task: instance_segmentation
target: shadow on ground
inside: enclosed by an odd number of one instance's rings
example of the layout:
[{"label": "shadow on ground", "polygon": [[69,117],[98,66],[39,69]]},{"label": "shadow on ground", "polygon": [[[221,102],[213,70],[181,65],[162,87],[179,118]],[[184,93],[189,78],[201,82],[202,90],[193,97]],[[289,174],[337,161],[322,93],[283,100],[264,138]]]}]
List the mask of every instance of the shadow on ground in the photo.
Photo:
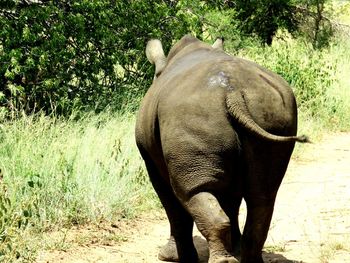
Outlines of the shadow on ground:
[{"label": "shadow on ground", "polygon": [[[198,236],[194,236],[194,243],[198,253],[199,257],[199,263],[206,263],[208,262],[209,254],[208,248],[206,240],[202,237]],[[304,263],[301,261],[291,260],[284,257],[283,255],[269,252],[270,253],[264,252],[263,253],[263,258],[265,263]]]}]

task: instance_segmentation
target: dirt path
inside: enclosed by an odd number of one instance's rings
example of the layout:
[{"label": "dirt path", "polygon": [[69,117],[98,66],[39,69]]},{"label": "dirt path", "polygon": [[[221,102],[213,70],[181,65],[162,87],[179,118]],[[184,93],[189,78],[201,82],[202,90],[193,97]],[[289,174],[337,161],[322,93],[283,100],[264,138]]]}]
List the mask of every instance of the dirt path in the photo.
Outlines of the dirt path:
[{"label": "dirt path", "polygon": [[[290,164],[276,201],[275,210],[268,238],[265,244],[265,251],[264,256],[266,262],[286,262],[331,263],[350,262],[350,133],[341,133],[328,136],[320,142],[302,146],[304,159],[293,159]],[[167,221],[163,213],[145,215],[134,221],[125,223],[121,228],[116,228],[114,231],[120,239],[125,241],[108,243],[104,245],[98,244],[86,246],[76,245],[64,251],[41,252],[36,263],[76,263],[115,263],[131,263],[144,262],[148,263],[161,262],[157,260],[158,249],[166,242],[169,233]],[[207,251],[205,242],[196,231],[196,243],[200,250],[201,262],[207,262]],[[241,223],[243,225],[245,214],[245,208],[243,204],[240,215]]]}]

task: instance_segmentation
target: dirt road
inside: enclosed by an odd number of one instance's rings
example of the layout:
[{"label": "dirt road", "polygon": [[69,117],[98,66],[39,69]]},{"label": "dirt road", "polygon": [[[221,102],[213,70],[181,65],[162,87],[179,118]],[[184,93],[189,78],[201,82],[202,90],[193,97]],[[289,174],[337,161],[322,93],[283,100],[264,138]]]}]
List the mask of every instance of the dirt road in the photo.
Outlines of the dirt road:
[{"label": "dirt road", "polygon": [[[292,159],[277,198],[274,214],[265,248],[264,258],[266,262],[286,262],[331,263],[350,262],[350,133],[339,133],[325,137],[322,141],[302,146],[303,159]],[[121,241],[116,243],[108,243],[107,245],[93,244],[82,246],[76,245],[63,251],[44,251],[40,253],[37,263],[77,263],[134,263],[143,262],[147,263],[162,262],[157,259],[158,248],[165,243],[169,235],[168,224],[164,214],[160,212],[158,213],[145,215],[132,222],[126,222],[122,226],[118,226],[114,232],[120,237]],[[195,242],[200,251],[201,262],[207,262],[208,253],[205,242],[197,231]],[[240,215],[241,226],[244,224],[245,208],[242,204]]]}]

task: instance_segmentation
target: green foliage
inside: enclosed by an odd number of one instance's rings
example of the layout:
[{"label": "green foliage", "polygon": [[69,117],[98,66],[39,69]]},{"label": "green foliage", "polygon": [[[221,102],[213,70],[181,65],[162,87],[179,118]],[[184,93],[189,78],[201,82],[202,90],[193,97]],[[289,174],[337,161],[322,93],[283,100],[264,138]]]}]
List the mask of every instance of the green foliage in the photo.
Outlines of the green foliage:
[{"label": "green foliage", "polygon": [[39,214],[39,202],[38,189],[43,186],[35,179],[32,178],[27,180],[27,182],[20,187],[15,189],[21,194],[28,198],[21,200],[20,204],[16,199],[17,193],[14,193],[12,187],[15,185],[10,185],[5,182],[1,181],[0,186],[1,187],[0,192],[0,262],[12,262],[16,261],[23,262],[29,262],[34,260],[34,255],[31,251],[32,249],[30,243],[26,243],[25,238],[32,226],[34,226],[37,222],[37,218]]},{"label": "green foliage", "polygon": [[331,1],[327,0],[279,0],[269,1],[265,0],[251,1],[214,1],[209,1],[210,6],[220,7],[221,13],[226,10],[233,10],[230,17],[231,21],[230,28],[235,30],[241,38],[248,37],[255,37],[263,44],[271,45],[274,37],[279,30],[286,31],[295,36],[303,35],[307,41],[312,43],[314,48],[321,48],[327,45],[333,35],[334,31],[332,22],[329,17],[335,11],[328,8]]},{"label": "green foliage", "polygon": [[328,0],[300,0],[297,10],[299,14],[298,16],[299,26],[299,35],[304,36],[306,40],[312,44],[313,48],[318,49],[325,47],[329,45],[330,41],[334,34],[334,26],[330,18],[334,11],[328,3],[331,2]]},{"label": "green foliage", "polygon": [[289,0],[276,0],[270,1],[266,0],[250,1],[241,0],[243,1],[235,1],[235,7],[237,11],[237,15],[236,17],[240,22],[240,28],[244,33],[256,35],[262,42],[271,45],[273,38],[279,29],[285,29],[292,33],[297,29],[297,20],[295,16],[293,1]]},{"label": "green foliage", "polygon": [[190,31],[195,33],[201,25],[197,17],[184,9],[185,3],[179,2],[176,6],[170,1],[154,1],[148,2],[139,0],[133,1],[124,0],[116,1],[101,0],[97,1],[51,1],[35,2],[17,1],[11,0],[5,5],[0,6],[0,84],[1,90],[0,105],[10,110],[24,110],[29,113],[43,110],[47,112],[68,113],[74,108],[88,107],[98,111],[109,105],[113,108],[123,108],[141,94],[150,83],[152,73],[151,66],[146,60],[144,53],[145,43],[152,37],[161,37],[167,50],[173,41]]},{"label": "green foliage", "polygon": [[217,36],[223,36],[232,49],[238,50],[248,45],[256,45],[257,41],[252,36],[269,45],[278,29],[285,29],[290,32],[294,32],[302,19],[304,24],[300,27],[315,47],[321,47],[328,43],[332,32],[323,16],[325,1],[298,0],[268,1],[264,0],[254,1],[222,1],[180,0],[144,1],[140,0],[130,1],[126,0],[114,1],[105,0],[91,1],[84,0],[72,1],[38,1],[10,0],[0,4],[0,117],[10,112],[14,118],[22,110],[27,113],[42,111],[50,113],[62,114],[68,116],[72,111],[81,109],[99,112],[107,107],[112,109],[129,111],[137,108],[141,97],[152,80],[153,68],[146,60],[144,49],[148,39],[161,38],[166,52],[172,44],[186,33],[191,33],[199,38],[212,42]]},{"label": "green foliage", "polygon": [[255,46],[259,45],[259,41],[255,38],[246,36],[242,34],[240,30],[239,23],[234,18],[237,14],[236,9],[229,8],[225,8],[219,12],[216,10],[209,10],[205,13],[204,18],[204,30],[203,37],[207,42],[212,43],[216,40],[217,37],[222,37],[224,40],[225,50],[229,50],[232,54],[236,54],[239,50],[244,49],[250,46]]},{"label": "green foliage", "polygon": [[0,141],[0,166],[3,178],[1,186],[0,205],[1,220],[0,225],[0,262],[13,262],[18,259],[28,263],[28,257],[33,257],[39,241],[33,240],[33,236],[38,236],[45,230],[55,230],[77,224],[96,223],[103,221],[115,222],[124,217],[131,217],[138,212],[151,207],[159,207],[134,142],[134,116],[127,115],[121,116],[108,112],[98,115],[88,115],[81,117],[79,121],[52,118],[39,115],[29,117],[24,116],[16,120],[4,122],[1,126]]},{"label": "green foliage", "polygon": [[350,25],[350,2],[348,1],[333,1],[332,4],[333,17],[336,17],[339,22],[344,23],[348,25]]}]

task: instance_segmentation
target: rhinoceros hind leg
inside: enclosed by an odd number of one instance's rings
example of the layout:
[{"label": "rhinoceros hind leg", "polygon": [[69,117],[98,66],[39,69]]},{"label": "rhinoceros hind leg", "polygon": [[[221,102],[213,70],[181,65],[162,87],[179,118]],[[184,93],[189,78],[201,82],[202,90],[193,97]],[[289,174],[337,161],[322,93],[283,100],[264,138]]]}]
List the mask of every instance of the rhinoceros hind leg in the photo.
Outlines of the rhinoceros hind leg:
[{"label": "rhinoceros hind leg", "polygon": [[162,176],[155,164],[146,152],[140,150],[141,153],[146,165],[147,170],[153,186],[166,212],[170,225],[170,237],[169,241],[161,250],[158,256],[160,260],[167,261],[171,261],[189,263],[194,263],[198,261],[198,255],[194,245],[192,236],[193,226],[193,220],[190,214],[185,209],[175,195],[169,183],[164,180],[165,175]]},{"label": "rhinoceros hind leg", "polygon": [[229,218],[221,207],[218,201],[214,195],[208,192],[200,192],[189,199],[186,205],[187,208],[193,217],[198,229],[206,239],[208,241],[209,251],[209,263],[238,263],[238,260],[232,255],[231,230],[230,222]]}]

